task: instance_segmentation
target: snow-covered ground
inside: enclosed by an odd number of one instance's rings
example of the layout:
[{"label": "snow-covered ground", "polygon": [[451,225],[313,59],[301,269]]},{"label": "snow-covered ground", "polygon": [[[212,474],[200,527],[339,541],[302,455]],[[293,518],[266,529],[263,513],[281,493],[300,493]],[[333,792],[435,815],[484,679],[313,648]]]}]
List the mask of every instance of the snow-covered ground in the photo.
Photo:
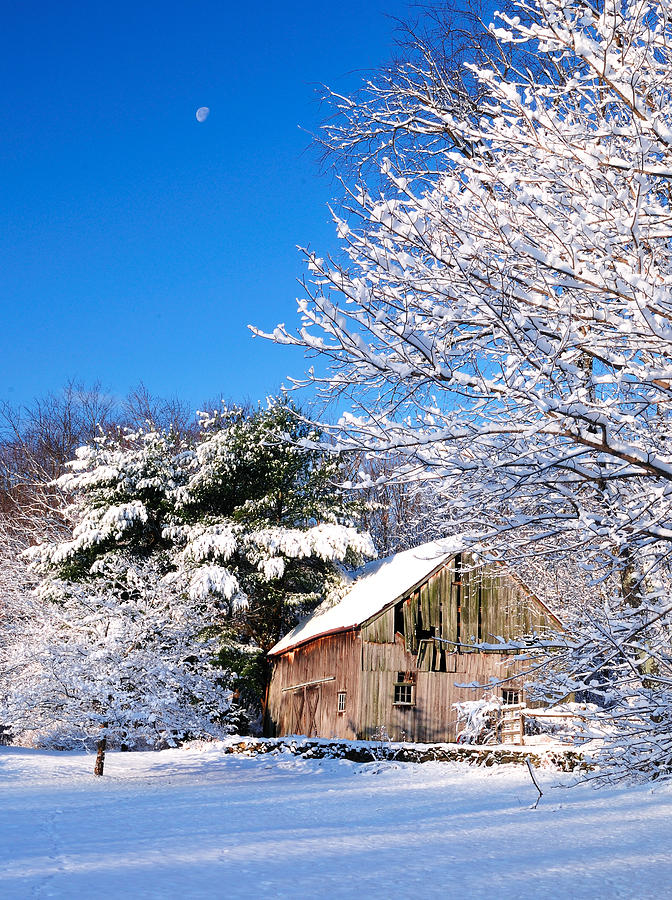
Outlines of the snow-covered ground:
[{"label": "snow-covered ground", "polygon": [[493,897],[520,898],[664,898],[672,893],[671,833],[672,786],[565,789],[572,777],[541,770],[539,776],[545,793],[536,811],[529,808],[537,796],[525,768],[480,769],[460,764],[357,764],[341,760],[306,760],[284,754],[251,758],[224,754],[219,747],[146,753],[109,753],[105,778],[93,778],[91,755],[0,748],[0,898],[121,898],[314,898]]}]

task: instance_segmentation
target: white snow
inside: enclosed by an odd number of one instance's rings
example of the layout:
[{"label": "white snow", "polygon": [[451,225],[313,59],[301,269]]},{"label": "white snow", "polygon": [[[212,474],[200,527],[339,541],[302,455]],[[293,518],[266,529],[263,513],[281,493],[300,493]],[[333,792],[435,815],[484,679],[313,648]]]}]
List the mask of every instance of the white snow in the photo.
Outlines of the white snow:
[{"label": "white snow", "polygon": [[353,586],[338,604],[329,607],[321,606],[309,617],[299,624],[271,649],[270,655],[277,654],[319,635],[345,630],[359,625],[419,583],[443,562],[462,548],[461,538],[449,538],[428,543],[367,564],[358,572]]},{"label": "white snow", "polygon": [[536,811],[530,808],[537,794],[524,767],[481,769],[458,764],[353,763],[342,760],[307,760],[283,754],[252,758],[225,754],[220,743],[198,748],[158,752],[109,754],[104,778],[93,778],[92,755],[0,748],[0,895],[5,900],[33,897],[74,898],[355,898],[452,897],[565,898],[659,898],[668,896],[672,877],[669,831],[672,808],[672,785],[592,789],[585,785],[566,789],[573,778],[542,769],[536,772],[544,794]]}]

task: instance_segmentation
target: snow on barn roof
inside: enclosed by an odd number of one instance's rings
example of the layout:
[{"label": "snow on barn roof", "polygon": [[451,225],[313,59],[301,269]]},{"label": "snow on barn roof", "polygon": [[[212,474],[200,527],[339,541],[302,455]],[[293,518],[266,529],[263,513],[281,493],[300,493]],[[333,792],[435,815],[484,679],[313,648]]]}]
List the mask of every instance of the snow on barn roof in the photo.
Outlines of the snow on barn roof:
[{"label": "snow on barn roof", "polygon": [[296,626],[269,651],[269,655],[277,655],[319,636],[348,630],[360,625],[420,583],[445,561],[464,548],[462,539],[454,537],[428,543],[367,564],[356,573],[353,585],[341,601],[326,608],[322,606]]}]

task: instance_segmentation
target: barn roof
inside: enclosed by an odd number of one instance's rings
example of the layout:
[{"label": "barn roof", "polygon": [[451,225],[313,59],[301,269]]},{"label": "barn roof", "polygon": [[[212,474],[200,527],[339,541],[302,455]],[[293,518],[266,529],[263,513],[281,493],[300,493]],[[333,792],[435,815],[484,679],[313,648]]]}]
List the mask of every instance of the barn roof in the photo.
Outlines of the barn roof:
[{"label": "barn roof", "polygon": [[461,537],[454,537],[428,543],[369,563],[356,572],[354,584],[340,602],[326,608],[322,606],[296,626],[270,650],[269,655],[277,655],[319,636],[350,630],[360,625],[425,580],[431,573],[464,547]]}]

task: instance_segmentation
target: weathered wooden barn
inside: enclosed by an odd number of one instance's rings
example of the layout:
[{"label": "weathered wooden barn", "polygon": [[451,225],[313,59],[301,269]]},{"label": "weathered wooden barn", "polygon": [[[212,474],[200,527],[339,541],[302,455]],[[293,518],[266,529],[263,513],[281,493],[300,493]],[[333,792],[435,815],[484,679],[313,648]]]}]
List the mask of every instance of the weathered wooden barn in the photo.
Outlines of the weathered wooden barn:
[{"label": "weathered wooden barn", "polygon": [[366,565],[343,600],[327,609],[322,608],[298,625],[269,652],[274,664],[268,699],[266,728],[268,735],[300,734],[327,738],[370,739],[386,734],[390,739],[427,742],[456,740],[454,703],[483,695],[482,689],[456,685],[486,684],[492,679],[513,678],[493,689],[509,704],[523,701],[523,684],[514,677],[521,667],[510,655],[496,650],[475,650],[473,646],[561,628],[559,620],[514,574],[497,564],[481,564],[455,540],[427,544]]}]

